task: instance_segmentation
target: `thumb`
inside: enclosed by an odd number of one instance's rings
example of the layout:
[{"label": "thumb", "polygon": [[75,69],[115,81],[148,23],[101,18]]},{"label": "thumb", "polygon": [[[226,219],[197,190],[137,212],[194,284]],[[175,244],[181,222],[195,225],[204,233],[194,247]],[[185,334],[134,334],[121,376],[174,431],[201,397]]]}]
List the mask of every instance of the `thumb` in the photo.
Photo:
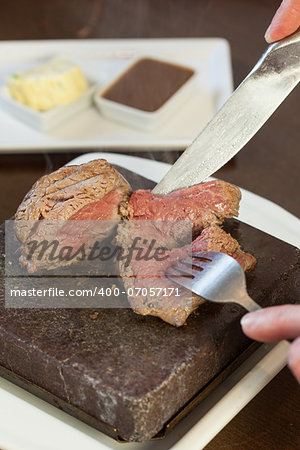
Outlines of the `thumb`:
[{"label": "thumb", "polygon": [[300,337],[299,337],[292,343],[289,350],[288,359],[288,364],[290,368],[294,375],[300,383]]},{"label": "thumb", "polygon": [[300,25],[300,0],[283,0],[280,6],[273,17],[272,21],[265,34],[265,38],[268,43],[271,43],[280,40],[296,31]]},{"label": "thumb", "polygon": [[253,339],[264,342],[272,342],[284,339],[293,339],[300,336],[300,305],[284,305],[278,306],[270,307],[247,314],[241,319],[241,325],[244,332],[247,336]]}]

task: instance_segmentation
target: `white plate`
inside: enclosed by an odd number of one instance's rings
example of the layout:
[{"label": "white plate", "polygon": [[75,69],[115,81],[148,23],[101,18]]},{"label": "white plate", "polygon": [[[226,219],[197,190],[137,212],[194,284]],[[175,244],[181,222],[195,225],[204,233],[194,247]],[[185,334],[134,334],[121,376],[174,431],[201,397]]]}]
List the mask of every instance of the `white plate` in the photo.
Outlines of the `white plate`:
[{"label": "white plate", "polygon": [[[142,443],[120,444],[94,429],[9,382],[0,378],[0,448],[14,450],[60,450],[72,448],[74,450],[124,450],[167,450],[173,448],[180,450],[200,450],[285,366],[289,345],[286,341],[274,346],[264,345],[219,386],[185,419],[175,427],[164,440]],[[300,220],[277,205],[248,191],[242,190],[242,203],[240,220],[253,225],[262,230],[295,245],[300,246]],[[159,181],[169,168],[168,164],[152,160],[110,153],[94,153],[82,155],[69,163],[78,164],[102,157],[112,163],[117,164],[155,181]]]},{"label": "white plate", "polygon": [[16,118],[10,116],[2,105],[0,112],[0,152],[49,150],[58,151],[68,148],[76,149],[85,148],[153,149],[179,149],[188,146],[194,138],[230,95],[232,91],[232,77],[229,45],[226,40],[219,38],[196,38],[192,39],[160,39],[92,40],[16,41],[0,43],[0,85],[5,84],[5,77],[9,74],[39,64],[42,60],[61,54],[70,59],[76,58],[87,71],[99,82],[108,81],[120,73],[130,60],[140,56],[148,56],[164,58],[196,69],[199,74],[192,100],[164,125],[153,132],[140,131],[108,120],[101,116],[94,106],[80,113],[47,133],[34,130]]}]

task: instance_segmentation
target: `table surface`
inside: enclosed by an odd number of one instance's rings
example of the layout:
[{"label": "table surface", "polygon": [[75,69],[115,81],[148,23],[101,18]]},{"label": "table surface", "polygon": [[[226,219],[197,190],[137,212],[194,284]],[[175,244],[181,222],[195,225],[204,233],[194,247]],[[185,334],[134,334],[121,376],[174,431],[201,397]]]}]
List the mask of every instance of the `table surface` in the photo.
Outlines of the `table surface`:
[{"label": "table surface", "polygon": [[[34,0],[16,0],[1,6],[0,25],[0,39],[111,38],[191,37],[225,37],[231,45],[235,87],[245,77],[265,48],[263,34],[278,3],[273,0],[165,0],[90,0],[38,2]],[[299,200],[300,182],[299,172],[300,162],[299,143],[300,139],[299,110],[300,90],[298,86],[267,123],[233,160],[217,172],[216,176],[270,199],[296,215],[300,216],[300,204]],[[248,449],[299,449],[300,432],[299,385],[286,368],[243,410],[239,413],[215,439],[206,448],[210,450],[239,448]],[[59,154],[52,153],[0,155],[0,222],[12,216],[21,200],[36,179],[45,173],[56,169],[77,155],[70,150]],[[172,163],[177,159],[179,152],[158,152],[151,155],[141,150],[137,155],[157,159]]]}]

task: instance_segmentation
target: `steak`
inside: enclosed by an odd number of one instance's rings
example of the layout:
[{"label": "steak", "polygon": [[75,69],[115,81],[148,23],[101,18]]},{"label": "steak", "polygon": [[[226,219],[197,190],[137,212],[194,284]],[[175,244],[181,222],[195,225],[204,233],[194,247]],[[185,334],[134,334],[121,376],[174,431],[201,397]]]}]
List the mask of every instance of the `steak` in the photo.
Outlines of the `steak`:
[{"label": "steak", "polygon": [[[29,246],[34,239],[39,242],[46,238],[49,242],[57,239],[61,248],[69,246],[78,251],[82,244],[93,244],[96,235],[98,243],[107,238],[112,233],[119,219],[127,219],[118,227],[117,242],[125,251],[132,254],[129,262],[125,259],[119,260],[120,272],[127,290],[131,290],[128,300],[133,310],[139,314],[156,316],[173,325],[180,326],[184,324],[189,316],[204,300],[185,289],[177,286],[181,296],[175,294],[174,289],[169,296],[159,295],[155,297],[150,295],[150,288],[173,288],[174,284],[165,275],[169,267],[193,252],[207,250],[224,252],[233,257],[239,262],[245,271],[252,270],[255,266],[255,258],[241,249],[237,241],[220,228],[224,220],[238,215],[239,203],[241,196],[239,189],[231,184],[218,180],[203,183],[175,191],[166,195],[155,195],[149,190],[138,190],[131,194],[131,188],[125,179],[105,160],[96,160],[83,165],[63,167],[37,181],[21,203],[15,215],[15,232],[22,244],[20,262],[31,274],[41,269],[50,269],[78,262],[57,259],[50,261],[46,259],[28,258]],[[165,257],[158,260],[154,258],[141,258],[142,251],[149,247],[132,250],[136,238],[146,245],[150,237],[154,243],[153,250],[163,250]],[[136,293],[137,288],[146,288],[147,294]],[[108,220],[116,222],[107,225]]]},{"label": "steak", "polygon": [[[21,203],[15,215],[15,234],[22,244],[20,262],[26,267],[29,273],[33,273],[39,269],[51,269],[62,265],[66,265],[66,261],[52,261],[50,265],[48,260],[39,261],[35,259],[28,260],[28,244],[34,240],[41,241],[46,238],[48,242],[55,240],[63,228],[66,236],[66,228],[71,226],[74,232],[76,226],[76,235],[85,235],[82,243],[88,240],[85,223],[75,225],[64,221],[94,221],[107,220],[116,221],[121,219],[120,205],[128,201],[131,191],[130,185],[106,160],[100,159],[77,166],[65,166],[50,174],[44,176],[36,182]],[[101,234],[103,239],[112,232],[114,227],[112,223]],[[81,227],[85,233],[80,232]],[[71,233],[69,228],[70,237]]]},{"label": "steak", "polygon": [[[189,256],[192,252],[207,251],[216,251],[228,254],[237,260],[246,272],[254,269],[256,262],[255,258],[250,254],[242,251],[239,244],[233,237],[217,226],[212,226],[203,230],[201,234],[189,245],[186,245],[180,248],[172,249],[165,252],[166,258],[160,261],[153,258],[148,260],[137,258],[133,257],[130,265],[126,266],[124,261],[120,261],[120,269],[127,292],[132,292],[128,299],[133,310],[139,314],[159,317],[166,322],[177,327],[183,325],[188,317],[204,300],[200,297],[183,288],[183,287],[178,288],[180,293],[180,300],[176,296],[174,290],[175,284],[166,277],[166,273],[169,268],[181,260]],[[120,226],[118,232],[118,242],[127,245],[128,250],[132,243],[132,237],[128,233],[128,228]],[[173,287],[173,294],[166,296],[162,295],[153,296],[150,292],[150,288],[163,291],[169,293]],[[139,295],[143,288],[146,295]]]}]

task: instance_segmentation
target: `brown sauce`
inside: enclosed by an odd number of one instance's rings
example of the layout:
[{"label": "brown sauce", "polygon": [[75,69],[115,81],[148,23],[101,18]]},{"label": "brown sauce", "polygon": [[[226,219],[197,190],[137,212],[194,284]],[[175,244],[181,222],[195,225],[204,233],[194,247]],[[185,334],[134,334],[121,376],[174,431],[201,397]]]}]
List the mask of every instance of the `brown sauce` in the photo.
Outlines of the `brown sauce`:
[{"label": "brown sauce", "polygon": [[104,98],[138,109],[149,112],[153,112],[160,108],[195,72],[191,69],[182,66],[160,61],[149,58],[145,58],[138,61],[116,80],[114,84],[109,87],[101,96]]}]

